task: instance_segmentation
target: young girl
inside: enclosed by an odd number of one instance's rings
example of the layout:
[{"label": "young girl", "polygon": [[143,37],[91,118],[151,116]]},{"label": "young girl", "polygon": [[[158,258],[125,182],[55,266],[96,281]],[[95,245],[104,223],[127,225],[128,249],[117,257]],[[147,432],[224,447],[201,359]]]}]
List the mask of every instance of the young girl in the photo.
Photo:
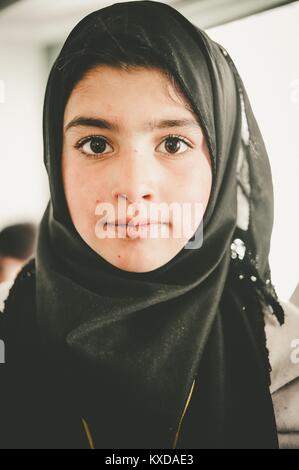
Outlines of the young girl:
[{"label": "young girl", "polygon": [[[49,178],[51,198],[40,225],[37,254],[19,275],[6,303],[1,326],[7,362],[1,368],[0,447],[8,448],[277,448],[279,443],[270,385],[270,370],[272,364],[272,392],[299,376],[296,366],[289,359],[288,341],[281,352],[278,346],[283,331],[284,311],[272,285],[268,258],[273,219],[273,199],[271,173],[266,150],[241,79],[228,53],[174,9],[162,3],[149,1],[134,1],[110,6],[88,15],[70,33],[50,73],[44,103],[44,159]],[[293,324],[298,328],[296,313],[292,311]],[[268,326],[268,341],[266,345],[265,322]]]}]

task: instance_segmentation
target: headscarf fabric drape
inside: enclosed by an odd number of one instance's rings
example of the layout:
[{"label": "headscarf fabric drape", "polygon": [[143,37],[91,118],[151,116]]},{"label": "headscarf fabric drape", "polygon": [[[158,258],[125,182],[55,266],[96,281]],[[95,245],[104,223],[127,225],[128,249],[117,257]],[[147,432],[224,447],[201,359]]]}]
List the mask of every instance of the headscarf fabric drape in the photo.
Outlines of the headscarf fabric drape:
[{"label": "headscarf fabric drape", "polygon": [[[37,320],[45,351],[60,368],[64,368],[70,394],[78,413],[88,424],[97,448],[273,448],[278,446],[274,414],[269,388],[269,364],[264,334],[263,305],[268,305],[283,323],[283,313],[272,284],[268,259],[273,219],[273,189],[268,156],[242,81],[228,53],[173,8],[160,2],[136,1],[116,4],[91,13],[76,25],[68,37],[50,73],[44,102],[44,159],[49,178],[51,198],[41,222],[36,260],[37,278]],[[212,160],[213,180],[211,194],[202,223],[203,243],[199,249],[182,249],[170,262],[148,273],[127,272],[111,265],[89,247],[76,231],[68,210],[63,188],[61,165],[63,111],[70,92],[69,71],[110,42],[122,50],[125,57],[126,43],[131,40],[156,53],[174,77],[191,104],[204,133]],[[188,409],[183,412],[192,387],[192,394]]]}]

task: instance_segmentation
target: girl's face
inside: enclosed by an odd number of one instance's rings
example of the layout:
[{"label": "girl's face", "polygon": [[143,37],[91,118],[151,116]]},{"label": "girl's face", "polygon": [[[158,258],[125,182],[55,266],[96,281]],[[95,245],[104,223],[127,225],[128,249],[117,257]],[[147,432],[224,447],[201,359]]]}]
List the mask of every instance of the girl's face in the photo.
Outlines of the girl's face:
[{"label": "girl's face", "polygon": [[207,206],[212,184],[212,173],[209,153],[203,133],[193,112],[188,109],[188,102],[173,86],[167,77],[158,69],[137,68],[128,70],[102,65],[92,69],[74,88],[66,105],[64,117],[62,169],[65,193],[68,206],[75,228],[87,244],[108,262],[120,269],[135,272],[146,272],[156,269],[171,260],[187,243],[198,227]]}]

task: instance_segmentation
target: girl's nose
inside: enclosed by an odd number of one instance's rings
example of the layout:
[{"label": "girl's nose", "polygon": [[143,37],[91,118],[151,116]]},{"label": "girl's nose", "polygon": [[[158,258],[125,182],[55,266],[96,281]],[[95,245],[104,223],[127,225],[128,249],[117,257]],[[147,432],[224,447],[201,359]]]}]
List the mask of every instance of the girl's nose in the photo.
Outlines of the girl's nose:
[{"label": "girl's nose", "polygon": [[117,202],[117,198],[126,199],[127,204],[136,203],[144,201],[150,201],[154,198],[155,192],[154,186],[155,176],[155,171],[154,164],[149,162],[145,157],[136,151],[134,151],[131,155],[126,158],[121,168],[119,168],[119,173],[116,184],[112,192],[113,199]]}]

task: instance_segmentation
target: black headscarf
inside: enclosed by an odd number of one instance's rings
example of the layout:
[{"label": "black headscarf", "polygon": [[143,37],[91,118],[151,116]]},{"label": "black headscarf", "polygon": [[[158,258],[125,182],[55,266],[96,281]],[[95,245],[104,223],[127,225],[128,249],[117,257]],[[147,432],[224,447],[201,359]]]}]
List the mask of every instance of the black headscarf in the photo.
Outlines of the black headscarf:
[{"label": "black headscarf", "polygon": [[[103,448],[169,448],[173,446],[189,448],[274,448],[278,446],[275,422],[269,387],[269,366],[264,333],[263,306],[268,306],[283,323],[283,312],[271,281],[268,259],[273,219],[273,198],[271,172],[265,147],[242,82],[228,53],[174,9],[162,3],[149,1],[134,1],[113,5],[94,12],[79,22],[68,37],[50,73],[44,103],[44,158],[50,181],[51,199],[41,222],[36,261],[37,273],[37,311],[39,326],[46,350],[65,372],[77,412],[88,423],[95,447]],[[210,198],[202,221],[203,245],[198,249],[183,249],[162,267],[146,273],[132,273],[114,267],[90,248],[78,234],[69,215],[62,184],[61,161],[63,111],[71,89],[70,69],[75,75],[89,55],[95,54],[109,42],[124,52],[130,40],[158,55],[175,78],[197,115],[205,136],[212,160],[213,180]],[[191,399],[185,408],[191,390]]]}]

